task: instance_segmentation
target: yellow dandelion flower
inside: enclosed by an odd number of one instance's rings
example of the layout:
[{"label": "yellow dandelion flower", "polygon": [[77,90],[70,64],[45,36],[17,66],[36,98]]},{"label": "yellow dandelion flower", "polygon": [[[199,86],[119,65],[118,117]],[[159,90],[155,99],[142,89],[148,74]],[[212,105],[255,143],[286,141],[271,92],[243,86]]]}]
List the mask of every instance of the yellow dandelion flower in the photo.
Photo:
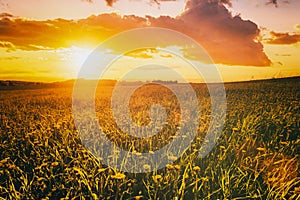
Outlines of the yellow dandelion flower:
[{"label": "yellow dandelion flower", "polygon": [[208,182],[209,180],[209,178],[207,177],[203,177],[201,178],[204,182]]},{"label": "yellow dandelion flower", "polygon": [[143,166],[144,170],[150,170],[151,168],[151,166],[147,164],[144,164]]},{"label": "yellow dandelion flower", "polygon": [[54,167],[59,165],[59,163],[58,162],[54,162],[50,165],[53,166],[54,166]]},{"label": "yellow dandelion flower", "polygon": [[11,164],[9,164],[8,167],[8,169],[14,169],[15,167],[15,165]]},{"label": "yellow dandelion flower", "polygon": [[137,195],[139,196],[135,196],[135,200],[139,200],[144,196],[141,195]]},{"label": "yellow dandelion flower", "polygon": [[168,159],[171,161],[176,161],[177,159],[177,157],[175,156],[168,156]]},{"label": "yellow dandelion flower", "polygon": [[150,150],[149,153],[150,154],[154,154],[154,152]]},{"label": "yellow dandelion flower", "polygon": [[126,175],[125,177],[125,174],[119,173],[116,174],[111,176],[112,179],[119,179],[117,180],[125,179]]},{"label": "yellow dandelion flower", "polygon": [[166,165],[167,169],[174,169],[174,166],[169,164]]},{"label": "yellow dandelion flower", "polygon": [[175,165],[175,167],[174,165],[175,169],[180,170],[181,169],[180,165]]},{"label": "yellow dandelion flower", "polygon": [[192,168],[194,169],[192,170],[196,171],[200,171],[200,167],[198,166],[196,166]]},{"label": "yellow dandelion flower", "polygon": [[152,177],[155,182],[159,182],[162,178],[162,176],[158,174],[154,176],[152,176]]},{"label": "yellow dandelion flower", "polygon": [[44,167],[48,165],[47,163],[43,163],[42,162],[41,167]]},{"label": "yellow dandelion flower", "polygon": [[41,177],[36,180],[39,181],[39,182],[43,180],[44,178]]}]

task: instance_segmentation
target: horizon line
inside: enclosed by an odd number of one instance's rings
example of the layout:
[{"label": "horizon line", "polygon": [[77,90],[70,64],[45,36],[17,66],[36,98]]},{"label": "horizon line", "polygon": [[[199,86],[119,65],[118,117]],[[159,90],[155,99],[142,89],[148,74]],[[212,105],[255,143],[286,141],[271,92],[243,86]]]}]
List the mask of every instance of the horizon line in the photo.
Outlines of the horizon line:
[{"label": "horizon line", "polygon": [[[48,81],[50,82],[44,81],[32,81],[22,80],[4,79],[0,79],[0,82],[14,82],[33,83],[52,84],[66,83],[67,82],[79,80],[92,81],[114,81],[118,82],[118,80],[116,79],[98,79],[100,80],[94,79],[75,78],[73,79],[69,79],[57,81]],[[246,80],[232,81],[214,82],[199,82],[187,81],[186,83],[205,84],[209,84],[218,83],[218,84],[223,83],[242,83],[246,82],[265,81],[272,80],[289,79],[293,79],[300,78],[300,75],[295,75],[297,76],[291,76],[283,77],[275,78],[277,77],[269,78],[254,79]],[[121,83],[127,83],[142,82],[147,83],[164,82],[168,82],[172,83],[179,84],[185,83],[186,82],[181,82],[177,80],[130,80],[126,81],[122,80]]]}]

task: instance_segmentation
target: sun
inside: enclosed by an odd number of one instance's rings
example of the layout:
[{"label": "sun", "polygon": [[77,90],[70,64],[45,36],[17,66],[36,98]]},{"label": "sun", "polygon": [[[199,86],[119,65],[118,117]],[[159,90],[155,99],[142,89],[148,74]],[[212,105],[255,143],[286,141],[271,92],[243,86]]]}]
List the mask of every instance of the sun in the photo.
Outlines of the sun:
[{"label": "sun", "polygon": [[82,66],[87,59],[90,54],[92,53],[93,49],[89,48],[85,48],[74,46],[73,46],[69,48],[62,48],[58,50],[56,50],[56,53],[58,53],[60,57],[60,60],[64,62],[65,63],[65,67],[70,69],[73,72],[71,73],[77,74],[80,70]]},{"label": "sun", "polygon": [[82,66],[85,61],[92,52],[94,50],[90,49],[84,48],[73,46],[69,49],[69,59],[74,66]]}]

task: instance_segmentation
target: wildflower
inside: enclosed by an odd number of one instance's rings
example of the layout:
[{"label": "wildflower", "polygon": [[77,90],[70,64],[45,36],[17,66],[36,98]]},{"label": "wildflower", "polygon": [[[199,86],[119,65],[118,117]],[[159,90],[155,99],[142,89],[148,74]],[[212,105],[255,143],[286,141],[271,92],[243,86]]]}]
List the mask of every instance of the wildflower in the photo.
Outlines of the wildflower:
[{"label": "wildflower", "polygon": [[139,196],[135,196],[135,200],[139,200],[144,196],[141,195],[137,195]]},{"label": "wildflower", "polygon": [[200,171],[200,167],[198,166],[196,166],[192,168],[194,169],[192,170],[196,171]]},{"label": "wildflower", "polygon": [[14,169],[15,167],[15,165],[11,164],[9,164],[8,167],[8,169]]},{"label": "wildflower", "polygon": [[117,180],[125,179],[126,175],[125,177],[125,174],[119,173],[116,174],[111,176],[112,179],[119,179]]},{"label": "wildflower", "polygon": [[59,163],[58,162],[54,162],[50,165],[53,166],[54,166],[54,167],[59,165]]},{"label": "wildflower", "polygon": [[181,166],[180,168],[180,165],[175,165],[175,167],[174,165],[175,169],[180,170]]},{"label": "wildflower", "polygon": [[158,174],[154,176],[152,176],[152,177],[155,182],[159,182],[162,178],[162,176]]},{"label": "wildflower", "polygon": [[48,165],[47,163],[43,163],[42,162],[41,167],[44,167]]},{"label": "wildflower", "polygon": [[168,159],[171,161],[176,161],[177,159],[177,157],[175,156],[168,156]]},{"label": "wildflower", "polygon": [[146,164],[143,165],[144,170],[149,171],[150,171],[151,167],[150,165]]},{"label": "wildflower", "polygon": [[39,182],[43,180],[44,178],[41,177],[36,180],[39,181]]},{"label": "wildflower", "polygon": [[132,154],[139,156],[143,154],[139,152],[138,152],[134,150],[133,152],[132,150]]},{"label": "wildflower", "polygon": [[178,137],[175,135],[173,135],[168,138],[172,139],[176,139]]},{"label": "wildflower", "polygon": [[174,166],[169,164],[166,165],[167,169],[174,169]]}]

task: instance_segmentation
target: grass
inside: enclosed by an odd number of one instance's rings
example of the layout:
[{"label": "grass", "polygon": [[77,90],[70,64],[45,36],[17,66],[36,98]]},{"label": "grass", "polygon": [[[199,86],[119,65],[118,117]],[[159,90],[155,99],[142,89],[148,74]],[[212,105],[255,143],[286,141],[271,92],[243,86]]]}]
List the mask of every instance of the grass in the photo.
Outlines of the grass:
[{"label": "grass", "polygon": [[[203,160],[197,157],[201,145],[209,124],[210,112],[210,99],[205,86],[197,84],[193,85],[199,99],[201,116],[198,132],[190,148],[179,158],[174,158],[174,162],[162,169],[147,173],[137,174],[132,174],[116,170],[105,165],[82,145],[78,131],[74,125],[72,111],[72,88],[61,88],[37,90],[12,90],[0,91],[0,197],[4,199],[299,199],[300,193],[299,161],[300,143],[299,129],[300,125],[300,88],[299,79],[282,82],[260,82],[232,84],[226,84],[227,100],[226,122],[221,136],[213,150]],[[164,129],[158,134],[150,138],[142,139],[134,138],[119,129],[113,119],[110,107],[110,97],[113,86],[105,86],[105,93],[97,93],[96,104],[97,117],[101,126],[109,138],[117,145],[139,155],[139,152],[152,152],[169,143],[176,135],[180,122],[179,106],[174,95],[168,89],[155,85],[146,85],[135,92],[130,101],[131,116],[136,123],[143,125],[151,123],[148,111],[150,106],[155,102],[165,106],[169,114]],[[102,142],[94,141],[96,151]],[[83,134],[90,135],[88,126]],[[150,167],[144,164],[145,169]],[[114,160],[114,155],[109,158]]]}]

